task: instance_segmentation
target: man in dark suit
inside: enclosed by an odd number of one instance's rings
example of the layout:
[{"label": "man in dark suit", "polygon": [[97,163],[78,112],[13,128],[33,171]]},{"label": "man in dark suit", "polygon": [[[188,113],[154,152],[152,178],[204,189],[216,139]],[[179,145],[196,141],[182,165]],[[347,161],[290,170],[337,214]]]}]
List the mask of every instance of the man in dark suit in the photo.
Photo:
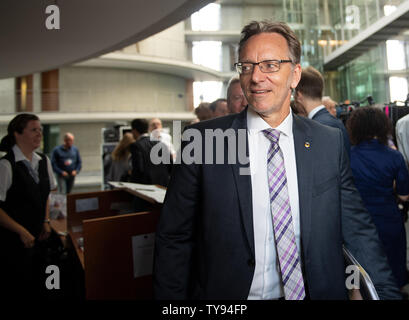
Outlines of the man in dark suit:
[{"label": "man in dark suit", "polygon": [[[166,145],[158,141],[152,141],[148,133],[148,129],[149,125],[147,120],[143,119],[134,119],[131,123],[132,133],[136,141],[130,146],[132,166],[131,182],[145,184],[155,184],[163,186],[167,186],[168,184],[171,170],[171,156],[169,150]],[[154,151],[158,151],[151,154],[151,150],[156,146]],[[152,159],[155,157],[159,159]]]},{"label": "man in dark suit", "polygon": [[295,90],[295,102],[297,106],[305,110],[309,118],[331,127],[341,130],[343,137],[345,147],[349,157],[350,155],[350,143],[347,131],[342,121],[336,118],[332,115],[330,113],[322,102],[322,96],[324,88],[324,80],[320,72],[311,66],[310,66],[302,70],[301,79]]},{"label": "man in dark suit", "polygon": [[[371,276],[380,297],[386,299],[400,299],[400,294],[393,281],[391,272],[379,241],[376,230],[354,186],[340,131],[292,114],[290,107],[291,92],[298,84],[301,74],[300,60],[301,46],[293,31],[284,23],[253,22],[243,28],[239,49],[239,61],[235,66],[240,75],[241,86],[249,104],[247,108],[239,113],[192,125],[183,133],[181,157],[172,174],[156,234],[154,268],[154,290],[157,299],[336,299],[347,299],[346,277],[342,245],[346,246]],[[217,143],[210,144],[210,132],[216,136]],[[249,157],[243,159],[243,153]]]}]

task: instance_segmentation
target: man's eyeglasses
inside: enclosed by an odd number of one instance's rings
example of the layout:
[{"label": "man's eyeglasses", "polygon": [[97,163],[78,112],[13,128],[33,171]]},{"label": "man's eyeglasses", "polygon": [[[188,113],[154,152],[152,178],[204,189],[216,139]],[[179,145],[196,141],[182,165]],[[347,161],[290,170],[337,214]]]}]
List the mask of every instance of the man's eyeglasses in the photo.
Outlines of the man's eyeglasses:
[{"label": "man's eyeglasses", "polygon": [[248,74],[252,73],[255,66],[256,65],[260,66],[259,67],[261,72],[266,73],[268,73],[279,72],[281,63],[292,63],[292,60],[267,60],[255,63],[249,62],[239,62],[234,64],[236,71],[240,74]]}]

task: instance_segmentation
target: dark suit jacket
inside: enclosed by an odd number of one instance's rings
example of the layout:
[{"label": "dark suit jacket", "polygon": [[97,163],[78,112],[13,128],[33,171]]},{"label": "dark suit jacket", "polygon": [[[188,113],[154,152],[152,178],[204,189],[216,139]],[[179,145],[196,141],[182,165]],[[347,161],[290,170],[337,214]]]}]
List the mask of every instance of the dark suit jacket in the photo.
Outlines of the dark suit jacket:
[{"label": "dark suit jacket", "polygon": [[[154,268],[154,288],[156,299],[247,299],[255,270],[255,261],[251,177],[240,173],[241,164],[229,164],[226,160],[223,164],[179,164],[175,166],[167,192],[156,234]],[[377,232],[368,213],[364,208],[359,195],[355,187],[343,145],[341,132],[313,121],[294,115],[293,127],[299,194],[303,276],[311,299],[347,299],[342,243],[346,246],[371,276],[381,298],[393,299],[400,298],[400,294],[394,283],[391,272],[379,241]],[[241,113],[191,125],[204,135],[204,130],[220,128],[224,130],[231,128],[237,133],[239,129],[247,129],[246,109]],[[190,142],[182,142],[182,150],[188,146]],[[310,144],[307,149],[306,142]]]},{"label": "dark suit jacket", "polygon": [[350,142],[348,133],[344,125],[341,120],[338,119],[333,116],[324,108],[319,111],[314,115],[312,119],[330,127],[337,128],[341,130],[343,136],[344,144],[348,154],[348,157],[350,157]]},{"label": "dark suit jacket", "polygon": [[[137,141],[130,145],[131,158],[132,162],[132,167],[131,182],[145,184],[156,184],[164,186],[167,186],[169,182],[172,165],[171,157],[167,147],[163,143],[156,141],[151,141],[148,136],[142,136]],[[151,149],[156,145],[162,146],[160,149],[159,156],[170,160],[168,163],[164,163],[154,164],[150,157]],[[166,154],[162,154],[163,151]]]}]

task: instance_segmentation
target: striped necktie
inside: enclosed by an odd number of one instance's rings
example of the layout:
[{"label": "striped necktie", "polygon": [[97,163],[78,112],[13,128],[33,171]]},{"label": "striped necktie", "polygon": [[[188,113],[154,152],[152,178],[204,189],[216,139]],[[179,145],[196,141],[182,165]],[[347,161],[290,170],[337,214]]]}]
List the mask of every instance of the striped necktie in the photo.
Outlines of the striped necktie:
[{"label": "striped necktie", "polygon": [[268,152],[267,163],[267,167],[271,210],[273,221],[273,226],[277,251],[285,297],[286,300],[300,300],[304,299],[305,295],[304,283],[301,270],[301,266],[296,244],[293,224],[288,192],[287,180],[282,152],[278,144],[280,132],[274,129],[267,129],[262,132],[271,142]]}]

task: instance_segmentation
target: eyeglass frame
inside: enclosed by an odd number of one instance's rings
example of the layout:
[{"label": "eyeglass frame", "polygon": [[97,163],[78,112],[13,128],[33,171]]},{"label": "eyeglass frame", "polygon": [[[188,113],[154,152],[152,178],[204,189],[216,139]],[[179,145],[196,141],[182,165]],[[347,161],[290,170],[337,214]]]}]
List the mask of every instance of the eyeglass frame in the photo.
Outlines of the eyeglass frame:
[{"label": "eyeglass frame", "polygon": [[[234,66],[236,70],[240,75],[243,74],[249,74],[254,71],[254,67],[257,65],[258,65],[261,72],[264,73],[274,73],[279,71],[281,67],[281,63],[292,63],[294,62],[290,59],[279,59],[281,60],[275,59],[271,59],[269,60],[265,60],[258,62],[255,63],[251,62],[238,62],[234,64]],[[278,69],[275,71],[263,71],[263,69],[259,67],[261,63],[269,62],[273,62],[271,61],[279,63],[278,64]],[[238,68],[238,66],[244,64],[242,63],[251,64],[252,64],[252,70],[247,73],[239,72],[237,68]]]}]

